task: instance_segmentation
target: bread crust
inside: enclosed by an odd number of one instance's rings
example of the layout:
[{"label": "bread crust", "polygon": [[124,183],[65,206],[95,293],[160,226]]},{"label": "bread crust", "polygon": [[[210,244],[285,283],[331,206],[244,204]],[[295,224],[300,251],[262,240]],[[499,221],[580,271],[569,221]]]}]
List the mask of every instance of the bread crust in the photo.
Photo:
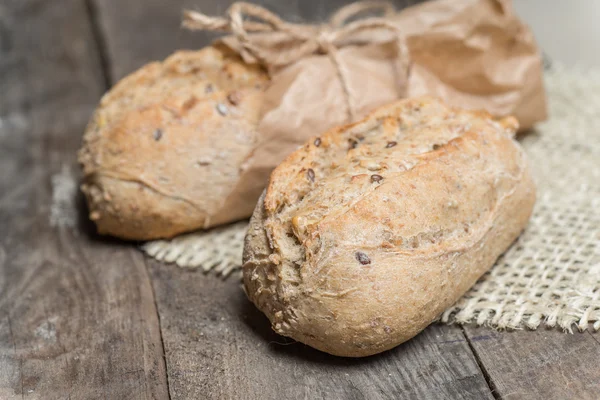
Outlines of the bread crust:
[{"label": "bread crust", "polygon": [[241,169],[254,148],[263,90],[268,80],[266,72],[257,67],[244,64],[237,55],[223,47],[208,47],[198,51],[179,51],[162,62],[150,63],[122,80],[104,96],[86,130],[79,156],[84,175],[81,188],[87,198],[91,218],[96,223],[98,232],[127,239],[142,240],[172,237],[180,233],[200,228],[206,228],[246,217],[252,209],[235,194]]},{"label": "bread crust", "polygon": [[352,357],[366,356],[387,350],[415,336],[467,291],[493,264],[523,230],[531,214],[535,199],[535,191],[525,155],[513,138],[518,125],[513,117],[495,120],[487,113],[451,109],[435,98],[426,97],[400,101],[377,110],[360,122],[328,131],[293,153],[272,173],[269,185],[254,212],[244,248],[244,285],[249,298],[270,319],[275,331],[331,354]]}]

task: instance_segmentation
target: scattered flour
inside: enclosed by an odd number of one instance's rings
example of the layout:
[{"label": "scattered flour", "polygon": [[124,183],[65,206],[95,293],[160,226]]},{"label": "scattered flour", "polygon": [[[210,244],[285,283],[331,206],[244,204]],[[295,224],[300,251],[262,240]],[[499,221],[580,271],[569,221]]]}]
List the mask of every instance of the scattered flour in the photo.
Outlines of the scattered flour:
[{"label": "scattered flour", "polygon": [[50,209],[50,225],[54,227],[74,227],[76,223],[77,219],[76,197],[77,193],[77,184],[76,179],[70,169],[67,165],[63,165],[61,172],[51,177],[52,191],[52,201]]}]

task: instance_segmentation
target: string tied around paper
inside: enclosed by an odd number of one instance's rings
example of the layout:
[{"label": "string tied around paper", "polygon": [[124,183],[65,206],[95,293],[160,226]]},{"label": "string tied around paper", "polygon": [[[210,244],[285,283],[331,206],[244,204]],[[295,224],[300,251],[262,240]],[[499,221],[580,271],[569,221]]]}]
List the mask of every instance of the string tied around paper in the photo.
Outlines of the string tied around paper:
[{"label": "string tied around paper", "polygon": [[[405,85],[409,67],[409,56],[405,38],[397,27],[388,18],[396,13],[393,5],[384,1],[360,1],[341,8],[333,14],[328,23],[319,26],[287,22],[265,8],[251,3],[239,2],[232,4],[226,13],[226,17],[216,17],[208,16],[197,11],[188,10],[184,11],[183,26],[191,30],[217,31],[230,33],[237,39],[243,50],[267,68],[268,71],[289,65],[306,57],[325,54],[329,56],[336,70],[345,95],[349,120],[354,121],[356,117],[348,82],[338,52],[343,47],[353,45],[377,44],[391,41],[395,44],[398,62],[395,66],[398,77],[398,85]],[[272,42],[256,40],[258,35],[278,34],[282,39]],[[379,12],[382,16],[361,17],[365,14]],[[367,35],[376,32],[387,32],[388,35]],[[405,93],[405,87],[400,87],[400,93]],[[282,48],[281,43],[286,43],[286,49]]]}]

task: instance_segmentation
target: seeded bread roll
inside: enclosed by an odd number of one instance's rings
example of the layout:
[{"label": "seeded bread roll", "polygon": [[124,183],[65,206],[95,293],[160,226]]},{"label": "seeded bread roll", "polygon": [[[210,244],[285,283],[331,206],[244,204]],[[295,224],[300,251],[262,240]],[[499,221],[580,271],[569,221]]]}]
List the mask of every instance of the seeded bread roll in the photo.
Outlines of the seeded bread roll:
[{"label": "seeded bread roll", "polygon": [[78,157],[84,172],[82,189],[88,201],[91,219],[96,223],[99,233],[135,240],[167,238],[186,231],[214,226],[246,217],[253,208],[236,194],[241,168],[254,147],[263,89],[268,79],[264,70],[243,63],[237,55],[223,48],[208,47],[198,51],[180,51],[162,62],[151,63],[125,78],[104,96],[84,135],[84,143]]},{"label": "seeded bread roll", "polygon": [[368,356],[392,348],[416,335],[468,290],[520,234],[529,219],[535,200],[535,192],[525,155],[513,138],[518,123],[511,117],[497,121],[485,112],[469,112],[450,108],[433,98],[418,98],[398,102],[378,110],[361,122],[329,131],[290,155],[272,174],[268,188],[256,207],[245,243],[243,272],[245,289],[250,300],[268,316],[275,331],[331,354],[352,357]]}]

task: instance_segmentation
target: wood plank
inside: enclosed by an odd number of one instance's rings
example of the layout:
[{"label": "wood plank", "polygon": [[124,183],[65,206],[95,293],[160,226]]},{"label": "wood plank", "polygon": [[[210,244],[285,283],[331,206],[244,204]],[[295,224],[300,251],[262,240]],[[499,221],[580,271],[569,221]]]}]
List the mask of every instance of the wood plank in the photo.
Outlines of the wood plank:
[{"label": "wood plank", "polygon": [[[202,46],[196,43],[197,39],[190,33],[180,28],[182,7],[186,0],[173,0],[169,1],[157,0],[121,1],[117,0],[89,0],[103,41],[103,50],[108,61],[110,78],[113,84],[118,80],[148,62],[163,59],[177,48],[198,48]],[[186,4],[192,4],[191,0]]]},{"label": "wood plank", "polygon": [[[219,35],[209,33],[191,32],[181,28],[182,9],[193,9],[212,15],[222,15],[234,1],[230,0],[219,1],[209,0],[173,0],[169,1],[159,0],[91,0],[101,33],[104,39],[104,49],[110,65],[110,75],[113,83],[148,62],[163,59],[178,49],[199,49],[211,43]],[[257,0],[252,3],[261,4],[287,18],[295,18],[296,13],[289,8],[301,0],[282,2],[278,0]]]},{"label": "wood plank", "polygon": [[148,260],[157,299],[169,374],[169,386],[172,399],[204,398],[211,399],[228,399],[243,395],[245,399],[459,399],[489,399],[493,398],[460,328],[455,326],[433,325],[416,338],[392,350],[379,355],[362,359],[351,359],[331,356],[277,335],[271,329],[268,320],[247,300],[238,280],[234,278],[224,281],[216,277]]},{"label": "wood plank", "polygon": [[5,0],[0,5],[0,177],[0,398],[79,399],[112,398],[160,399],[168,397],[167,382],[157,315],[149,278],[140,254],[130,246],[98,239],[93,233],[77,189],[76,151],[79,146],[83,129],[105,87],[84,1],[77,0],[48,1],[40,0]]},{"label": "wood plank", "polygon": [[501,398],[507,400],[529,399],[560,400],[567,399],[598,400],[600,391],[600,335],[587,332],[582,333],[566,334],[557,329],[540,328],[535,331],[498,332],[489,328],[465,327],[465,331],[472,346],[492,384],[496,394]]}]

